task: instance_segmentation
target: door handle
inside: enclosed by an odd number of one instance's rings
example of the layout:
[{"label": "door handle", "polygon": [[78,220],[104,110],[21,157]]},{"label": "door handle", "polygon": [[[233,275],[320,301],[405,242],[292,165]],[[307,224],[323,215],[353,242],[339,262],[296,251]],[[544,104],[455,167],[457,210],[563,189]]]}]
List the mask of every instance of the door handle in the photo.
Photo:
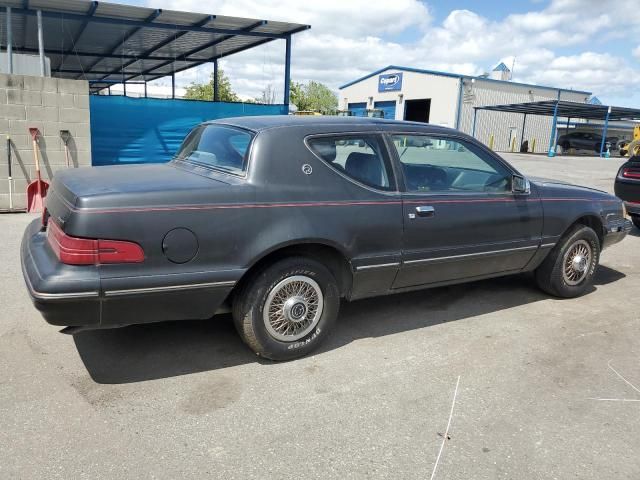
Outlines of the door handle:
[{"label": "door handle", "polygon": [[435,214],[435,210],[433,206],[419,206],[415,208],[416,214],[421,217],[433,217]]}]

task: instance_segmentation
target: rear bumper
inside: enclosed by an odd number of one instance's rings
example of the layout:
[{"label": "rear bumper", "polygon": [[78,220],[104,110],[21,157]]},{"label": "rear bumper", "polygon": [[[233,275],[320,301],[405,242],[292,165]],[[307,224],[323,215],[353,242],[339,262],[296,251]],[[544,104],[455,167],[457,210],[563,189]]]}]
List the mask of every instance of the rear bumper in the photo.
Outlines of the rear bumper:
[{"label": "rear bumper", "polygon": [[637,208],[640,208],[640,182],[636,180],[630,180],[622,178],[619,175],[616,179],[614,187],[615,191],[615,195],[625,202],[627,206],[637,204]]},{"label": "rear bumper", "polygon": [[619,219],[609,223],[605,228],[605,233],[604,235],[602,249],[609,247],[623,240],[626,236],[632,229],[633,226],[630,220],[624,219]]},{"label": "rear bumper", "polygon": [[629,214],[633,215],[640,216],[640,202],[627,202],[629,201],[625,202],[625,205]]},{"label": "rear bumper", "polygon": [[169,320],[196,319],[210,318],[223,303],[242,274],[238,271],[202,272],[195,274],[181,274],[119,278],[101,278],[98,266],[74,266],[60,263],[47,244],[46,235],[37,219],[28,226],[22,239],[21,252],[22,271],[28,291],[34,304],[49,324],[60,326],[77,326],[93,328],[112,327]]},{"label": "rear bumper", "polygon": [[41,219],[35,219],[27,228],[23,236],[21,247],[21,261],[23,276],[30,295],[35,306],[43,315],[46,321],[54,325],[65,326],[97,326],[101,323],[100,306],[100,281],[96,267],[80,267],[61,264],[47,245],[46,234],[41,229]]}]

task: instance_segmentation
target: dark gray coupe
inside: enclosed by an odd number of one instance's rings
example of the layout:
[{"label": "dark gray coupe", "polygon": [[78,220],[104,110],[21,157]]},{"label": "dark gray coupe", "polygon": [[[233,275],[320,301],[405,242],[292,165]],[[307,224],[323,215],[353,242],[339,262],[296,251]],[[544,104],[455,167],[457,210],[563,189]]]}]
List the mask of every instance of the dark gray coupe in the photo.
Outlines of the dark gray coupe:
[{"label": "dark gray coupe", "polygon": [[458,131],[429,125],[367,118],[274,116],[235,118],[201,124],[188,135],[174,160],[167,164],[90,168],[58,172],[47,197],[44,218],[31,223],[24,235],[21,254],[24,279],[35,304],[50,324],[83,328],[101,328],[167,320],[211,318],[218,311],[230,308],[242,339],[259,355],[278,361],[308,354],[322,342],[336,321],[341,297],[349,300],[531,271],[542,290],[559,297],[575,297],[586,292],[598,264],[601,249],[622,240],[631,227],[620,199],[592,189],[545,181],[530,181],[485,146]]}]

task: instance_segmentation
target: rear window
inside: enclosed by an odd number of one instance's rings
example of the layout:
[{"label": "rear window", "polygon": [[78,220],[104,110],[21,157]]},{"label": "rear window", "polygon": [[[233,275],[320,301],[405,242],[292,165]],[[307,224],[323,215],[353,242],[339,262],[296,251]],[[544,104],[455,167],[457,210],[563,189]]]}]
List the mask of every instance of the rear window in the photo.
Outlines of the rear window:
[{"label": "rear window", "polygon": [[218,125],[200,125],[189,133],[177,154],[176,159],[235,174],[241,174],[246,171],[249,146],[254,135],[244,130],[231,127]]}]

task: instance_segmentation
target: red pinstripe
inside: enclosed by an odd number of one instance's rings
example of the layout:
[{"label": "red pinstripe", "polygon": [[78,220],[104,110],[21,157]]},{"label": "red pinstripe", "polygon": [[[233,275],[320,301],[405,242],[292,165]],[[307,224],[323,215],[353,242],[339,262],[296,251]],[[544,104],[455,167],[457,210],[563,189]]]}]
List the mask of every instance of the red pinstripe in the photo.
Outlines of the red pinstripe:
[{"label": "red pinstripe", "polygon": [[[401,205],[403,200],[381,200],[379,201],[335,201],[313,202],[285,203],[228,204],[190,205],[159,207],[127,207],[115,209],[90,209],[76,208],[65,201],[71,210],[91,214],[152,212],[184,210],[189,211],[227,209],[262,208],[283,208],[316,207],[366,206],[383,205]],[[523,201],[539,201],[550,202],[583,201],[589,202],[596,201],[611,203],[619,202],[617,199],[605,199],[597,200],[586,198],[561,198],[545,198],[539,199],[535,198],[519,199],[512,198],[456,199],[452,200],[444,199],[429,199],[405,201],[404,204],[453,204],[476,203],[499,203]]]}]

